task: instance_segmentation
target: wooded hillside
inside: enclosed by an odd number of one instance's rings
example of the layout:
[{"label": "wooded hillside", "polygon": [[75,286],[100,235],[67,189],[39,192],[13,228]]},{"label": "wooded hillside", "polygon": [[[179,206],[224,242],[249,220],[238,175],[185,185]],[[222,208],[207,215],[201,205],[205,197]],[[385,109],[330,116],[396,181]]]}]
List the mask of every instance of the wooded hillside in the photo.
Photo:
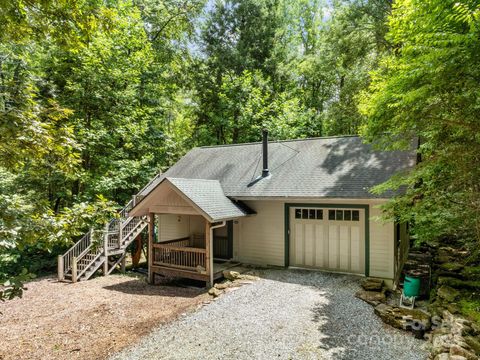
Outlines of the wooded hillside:
[{"label": "wooded hillside", "polygon": [[11,0],[0,4],[0,282],[10,279],[3,297],[13,296],[23,280],[54,265],[55,256],[92,225],[99,227],[156,173],[166,169],[193,146],[259,141],[262,127],[268,128],[273,139],[358,134],[382,149],[407,148],[418,137],[422,162],[411,174],[403,174],[376,190],[406,186],[407,194],[392,201],[387,214],[412,223],[419,241],[443,241],[456,237],[473,247],[472,256],[478,255],[480,236],[480,41],[480,4],[474,0],[451,1],[389,0],[138,0],[134,1],[64,0],[27,1]]}]

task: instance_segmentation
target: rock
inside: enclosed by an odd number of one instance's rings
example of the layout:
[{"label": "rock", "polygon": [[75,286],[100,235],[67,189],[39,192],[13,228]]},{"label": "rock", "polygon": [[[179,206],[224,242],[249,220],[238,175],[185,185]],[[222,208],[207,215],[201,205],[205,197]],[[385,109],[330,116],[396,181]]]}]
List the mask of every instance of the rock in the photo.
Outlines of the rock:
[{"label": "rock", "polygon": [[258,276],[247,274],[241,274],[239,278],[243,280],[245,280],[245,283],[249,283],[247,281],[252,281],[260,279],[258,277]]},{"label": "rock", "polygon": [[209,289],[208,294],[214,297],[217,297],[221,295],[222,293],[222,291],[214,287],[213,287]]},{"label": "rock", "polygon": [[452,314],[447,310],[444,310],[442,314],[443,319],[451,325],[455,322],[455,316]]},{"label": "rock", "polygon": [[468,360],[464,357],[459,355],[452,355],[448,358],[451,360]]},{"label": "rock", "polygon": [[472,322],[471,321],[464,318],[458,317],[455,320],[456,322],[464,325],[465,326],[472,326]]},{"label": "rock", "polygon": [[394,327],[407,330],[429,330],[431,326],[430,314],[417,309],[409,309],[391,306],[381,303],[375,307],[375,313],[386,323]]},{"label": "rock", "polygon": [[213,286],[217,289],[220,290],[224,290],[228,288],[230,285],[231,287],[231,282],[226,282],[222,283],[217,283]]},{"label": "rock", "polygon": [[460,321],[456,321],[452,324],[451,325],[451,333],[455,335],[462,336],[464,336],[470,334],[472,331],[471,327],[468,325],[468,321],[467,323],[464,323]]},{"label": "rock", "polygon": [[462,333],[462,336],[466,336],[473,335],[474,333],[474,331],[471,325],[464,325],[464,329]]},{"label": "rock", "polygon": [[457,279],[452,277],[446,276],[440,276],[437,281],[438,285],[449,285],[453,282],[454,282],[459,279]]},{"label": "rock", "polygon": [[381,291],[383,287],[384,281],[381,279],[371,278],[367,278],[362,280],[361,285],[362,286],[364,290],[371,291]]},{"label": "rock", "polygon": [[452,272],[441,270],[439,270],[435,273],[440,277],[455,278],[460,280],[464,280],[465,278],[462,272]]},{"label": "rock", "polygon": [[223,272],[223,276],[227,279],[232,281],[240,278],[240,273],[235,271],[228,270],[224,270]]},{"label": "rock", "polygon": [[441,287],[437,289],[437,296],[441,297],[443,299],[449,302],[453,302],[460,295],[459,291],[456,290],[451,287],[446,285],[442,285]]},{"label": "rock", "polygon": [[432,350],[431,352],[433,356],[435,356],[439,354],[449,352],[450,346],[450,337],[447,333],[443,335],[438,335],[433,337],[432,344]]},{"label": "rock", "polygon": [[431,334],[433,337],[443,335],[448,335],[450,332],[450,328],[445,326],[440,326],[442,327],[435,328],[431,333]]},{"label": "rock", "polygon": [[480,335],[480,325],[476,324],[477,323],[473,323],[471,324],[472,330],[472,335]]},{"label": "rock", "polygon": [[450,355],[452,356],[456,355],[461,356],[467,359],[468,360],[478,360],[478,358],[476,355],[469,351],[463,348],[456,344],[453,344],[450,348]]},{"label": "rock", "polygon": [[473,352],[474,352],[478,355],[480,355],[480,339],[476,338],[472,336],[466,336],[464,339],[467,344],[469,345]]},{"label": "rock", "polygon": [[448,305],[447,303],[447,309],[450,313],[454,314],[458,314],[460,311],[460,309],[457,304],[453,303],[449,303]]},{"label": "rock", "polygon": [[465,342],[463,337],[457,335],[453,337],[452,344],[454,344],[469,351],[471,350],[468,344]]},{"label": "rock", "polygon": [[450,360],[450,354],[448,353],[441,353],[436,356],[435,356],[434,360]]},{"label": "rock", "polygon": [[456,249],[451,247],[443,246],[438,249],[438,256],[454,256],[458,254],[459,252],[460,251]]},{"label": "rock", "polygon": [[479,278],[480,278],[480,266],[473,267],[469,266],[467,266],[462,270],[462,274],[465,278],[475,280]]},{"label": "rock", "polygon": [[386,297],[384,293],[382,292],[374,291],[360,290],[354,295],[358,298],[374,306],[378,305],[378,304],[386,302]]},{"label": "rock", "polygon": [[461,271],[464,267],[464,265],[456,262],[448,262],[440,265],[440,269],[449,272],[457,272]]},{"label": "rock", "polygon": [[438,255],[435,259],[437,263],[446,263],[454,261],[454,258],[452,256],[446,255]]},{"label": "rock", "polygon": [[446,285],[457,289],[461,289],[480,290],[480,281],[476,280],[463,280],[449,276],[450,277],[439,277],[438,280],[438,284],[441,285]]},{"label": "rock", "polygon": [[434,300],[428,307],[428,309],[432,316],[436,316],[440,318],[442,318],[443,311],[445,311],[444,305],[441,299],[437,297],[436,296]]}]

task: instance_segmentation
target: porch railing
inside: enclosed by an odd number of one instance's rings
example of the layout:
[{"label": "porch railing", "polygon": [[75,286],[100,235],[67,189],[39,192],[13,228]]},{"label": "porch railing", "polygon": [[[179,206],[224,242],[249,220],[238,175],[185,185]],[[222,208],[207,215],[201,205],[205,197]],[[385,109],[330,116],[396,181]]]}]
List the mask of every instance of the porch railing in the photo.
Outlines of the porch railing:
[{"label": "porch railing", "polygon": [[206,268],[205,266],[206,250],[202,248],[190,247],[191,238],[189,237],[172,240],[165,242],[153,244],[153,264],[163,266],[188,270],[204,273]]}]

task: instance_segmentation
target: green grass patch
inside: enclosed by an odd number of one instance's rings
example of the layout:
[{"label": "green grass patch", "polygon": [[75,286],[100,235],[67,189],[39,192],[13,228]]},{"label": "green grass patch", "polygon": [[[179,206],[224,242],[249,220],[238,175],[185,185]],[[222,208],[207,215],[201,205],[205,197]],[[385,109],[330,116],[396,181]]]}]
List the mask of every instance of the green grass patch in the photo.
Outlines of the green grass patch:
[{"label": "green grass patch", "polygon": [[[462,314],[474,321],[478,323],[480,323],[480,299],[476,298],[478,299],[463,299],[459,301],[460,311]],[[479,296],[477,295],[479,294],[473,294],[472,293],[472,297],[475,295]]]}]

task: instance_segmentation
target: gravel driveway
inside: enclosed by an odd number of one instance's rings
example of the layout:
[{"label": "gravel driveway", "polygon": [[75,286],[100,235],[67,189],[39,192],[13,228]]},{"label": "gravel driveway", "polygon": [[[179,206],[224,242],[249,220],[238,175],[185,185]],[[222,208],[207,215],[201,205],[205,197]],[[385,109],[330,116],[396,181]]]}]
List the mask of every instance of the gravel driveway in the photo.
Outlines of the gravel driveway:
[{"label": "gravel driveway", "polygon": [[427,355],[424,342],[405,333],[386,326],[374,314],[371,306],[353,296],[358,289],[358,278],[352,276],[293,270],[267,270],[260,273],[261,279],[224,295],[200,309],[154,331],[137,345],[114,356],[113,359],[374,359],[425,359]]}]

